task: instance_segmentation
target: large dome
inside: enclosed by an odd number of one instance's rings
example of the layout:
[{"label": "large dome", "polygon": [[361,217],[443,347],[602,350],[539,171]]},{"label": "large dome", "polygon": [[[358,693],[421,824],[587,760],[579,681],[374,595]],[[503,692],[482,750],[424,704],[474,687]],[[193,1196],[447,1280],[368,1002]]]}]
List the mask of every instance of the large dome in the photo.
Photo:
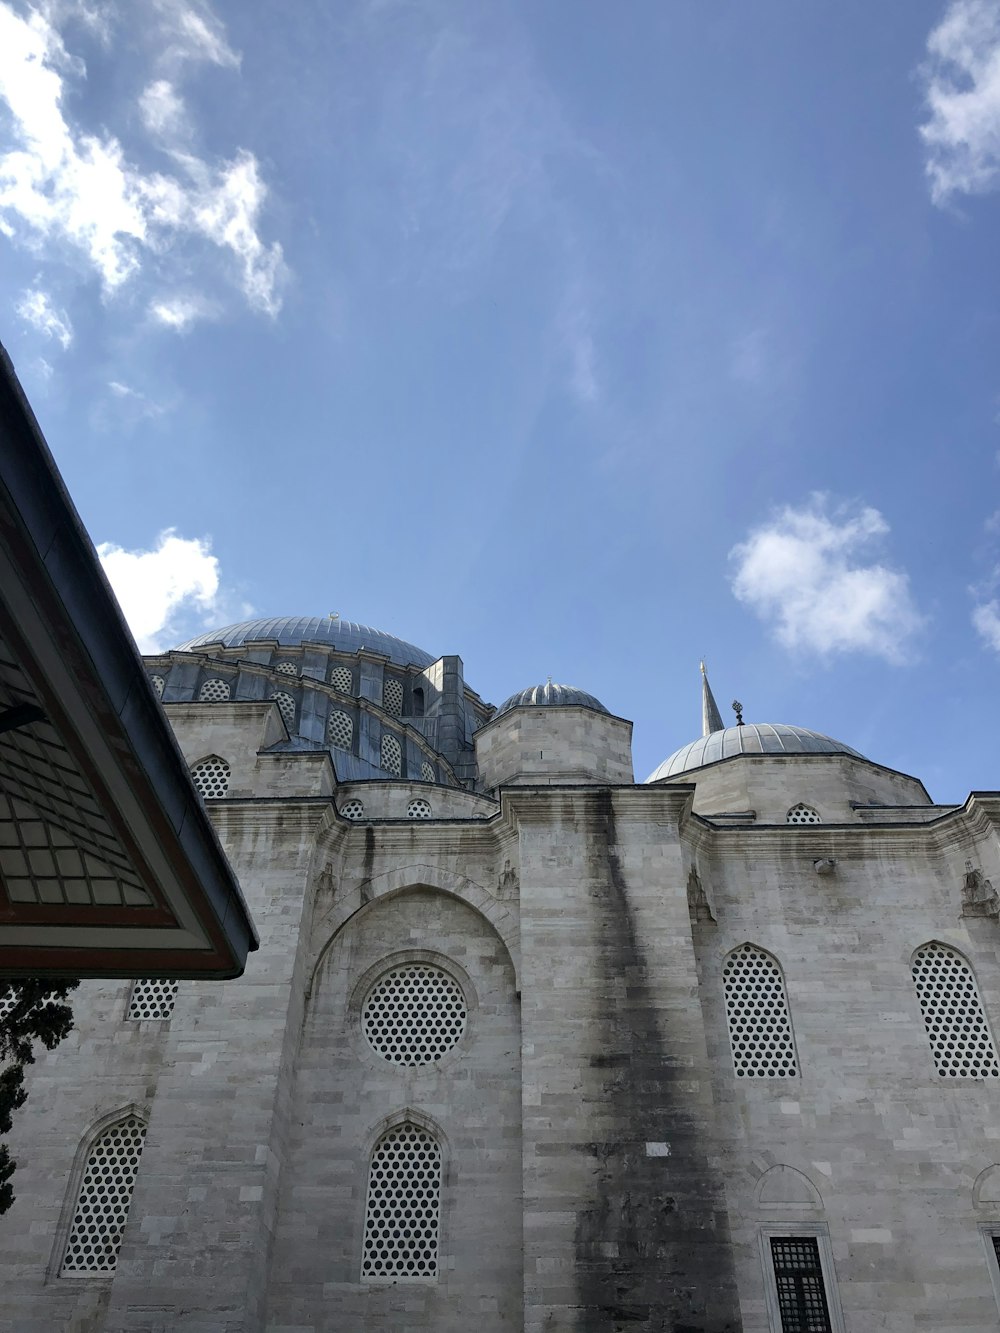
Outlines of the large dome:
[{"label": "large dome", "polygon": [[281,617],[250,620],[207,632],[178,646],[178,651],[195,651],[216,646],[233,648],[256,642],[275,641],[281,646],[297,646],[305,642],[320,642],[338,651],[351,654],[363,649],[384,655],[397,665],[425,667],[437,660],[434,656],[405,641],[368,626],[329,617]]},{"label": "large dome", "polygon": [[679,749],[662,763],[645,781],[652,783],[742,754],[846,754],[858,758],[865,758],[851,747],[821,733],[785,724],[748,723],[713,732]]},{"label": "large dome", "polygon": [[517,707],[530,706],[575,706],[582,707],[608,715],[608,711],[600,701],[590,694],[573,686],[557,684],[550,681],[545,684],[528,687],[517,692],[504,701],[497,710],[496,717]]}]

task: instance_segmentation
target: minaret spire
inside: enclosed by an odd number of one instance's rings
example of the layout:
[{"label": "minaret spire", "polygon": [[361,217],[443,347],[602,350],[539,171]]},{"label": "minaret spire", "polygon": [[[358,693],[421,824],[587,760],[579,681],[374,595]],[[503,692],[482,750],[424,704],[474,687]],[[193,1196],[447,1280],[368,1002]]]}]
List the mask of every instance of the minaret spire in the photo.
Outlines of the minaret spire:
[{"label": "minaret spire", "polygon": [[702,680],[702,735],[707,736],[716,731],[723,730],[725,725],[723,721],[709,684],[704,661],[700,665]]}]

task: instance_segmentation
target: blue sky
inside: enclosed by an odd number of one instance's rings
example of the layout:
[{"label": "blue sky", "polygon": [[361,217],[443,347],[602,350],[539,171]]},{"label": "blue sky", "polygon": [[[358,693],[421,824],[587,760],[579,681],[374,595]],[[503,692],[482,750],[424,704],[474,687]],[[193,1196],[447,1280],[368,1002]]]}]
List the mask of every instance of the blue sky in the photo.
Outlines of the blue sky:
[{"label": "blue sky", "polygon": [[704,655],[721,704],[738,694],[750,719],[811,725],[923,779],[941,801],[999,785],[994,744],[1000,634],[1000,0],[828,4],[562,0],[466,5],[438,0],[37,2],[0,0],[0,254],[4,340],[141,645],[152,649],[248,614],[341,614],[465,660],[467,681],[491,702],[547,677],[585,687],[634,724],[637,777],[698,733],[698,659]]}]

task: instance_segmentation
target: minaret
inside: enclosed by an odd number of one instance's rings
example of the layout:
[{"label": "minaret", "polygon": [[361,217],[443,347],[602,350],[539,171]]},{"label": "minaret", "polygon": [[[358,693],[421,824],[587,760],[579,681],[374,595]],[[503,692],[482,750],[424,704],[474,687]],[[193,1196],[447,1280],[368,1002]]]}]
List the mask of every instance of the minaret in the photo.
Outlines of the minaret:
[{"label": "minaret", "polygon": [[724,724],[707,678],[705,664],[703,660],[700,664],[702,680],[702,735],[707,736],[714,732],[724,730]]}]

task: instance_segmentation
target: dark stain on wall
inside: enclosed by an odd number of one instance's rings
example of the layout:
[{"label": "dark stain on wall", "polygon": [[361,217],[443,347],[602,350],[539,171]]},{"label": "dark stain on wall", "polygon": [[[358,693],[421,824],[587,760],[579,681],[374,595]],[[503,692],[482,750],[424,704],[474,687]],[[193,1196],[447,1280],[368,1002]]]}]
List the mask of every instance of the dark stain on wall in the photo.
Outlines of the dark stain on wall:
[{"label": "dark stain on wall", "polygon": [[[592,1162],[592,1193],[579,1210],[574,1240],[579,1304],[575,1324],[580,1333],[633,1329],[656,1333],[740,1333],[740,1320],[722,1183],[710,1166],[712,1126],[698,1122],[683,1086],[691,1071],[674,1067],[669,1052],[669,1032],[661,1029],[619,854],[612,792],[591,794],[589,860],[598,917],[594,962],[605,984],[590,1067],[604,1075],[600,1088],[614,1127],[614,1138],[581,1146]],[[646,1156],[646,1143],[669,1144],[669,1156]]]}]

